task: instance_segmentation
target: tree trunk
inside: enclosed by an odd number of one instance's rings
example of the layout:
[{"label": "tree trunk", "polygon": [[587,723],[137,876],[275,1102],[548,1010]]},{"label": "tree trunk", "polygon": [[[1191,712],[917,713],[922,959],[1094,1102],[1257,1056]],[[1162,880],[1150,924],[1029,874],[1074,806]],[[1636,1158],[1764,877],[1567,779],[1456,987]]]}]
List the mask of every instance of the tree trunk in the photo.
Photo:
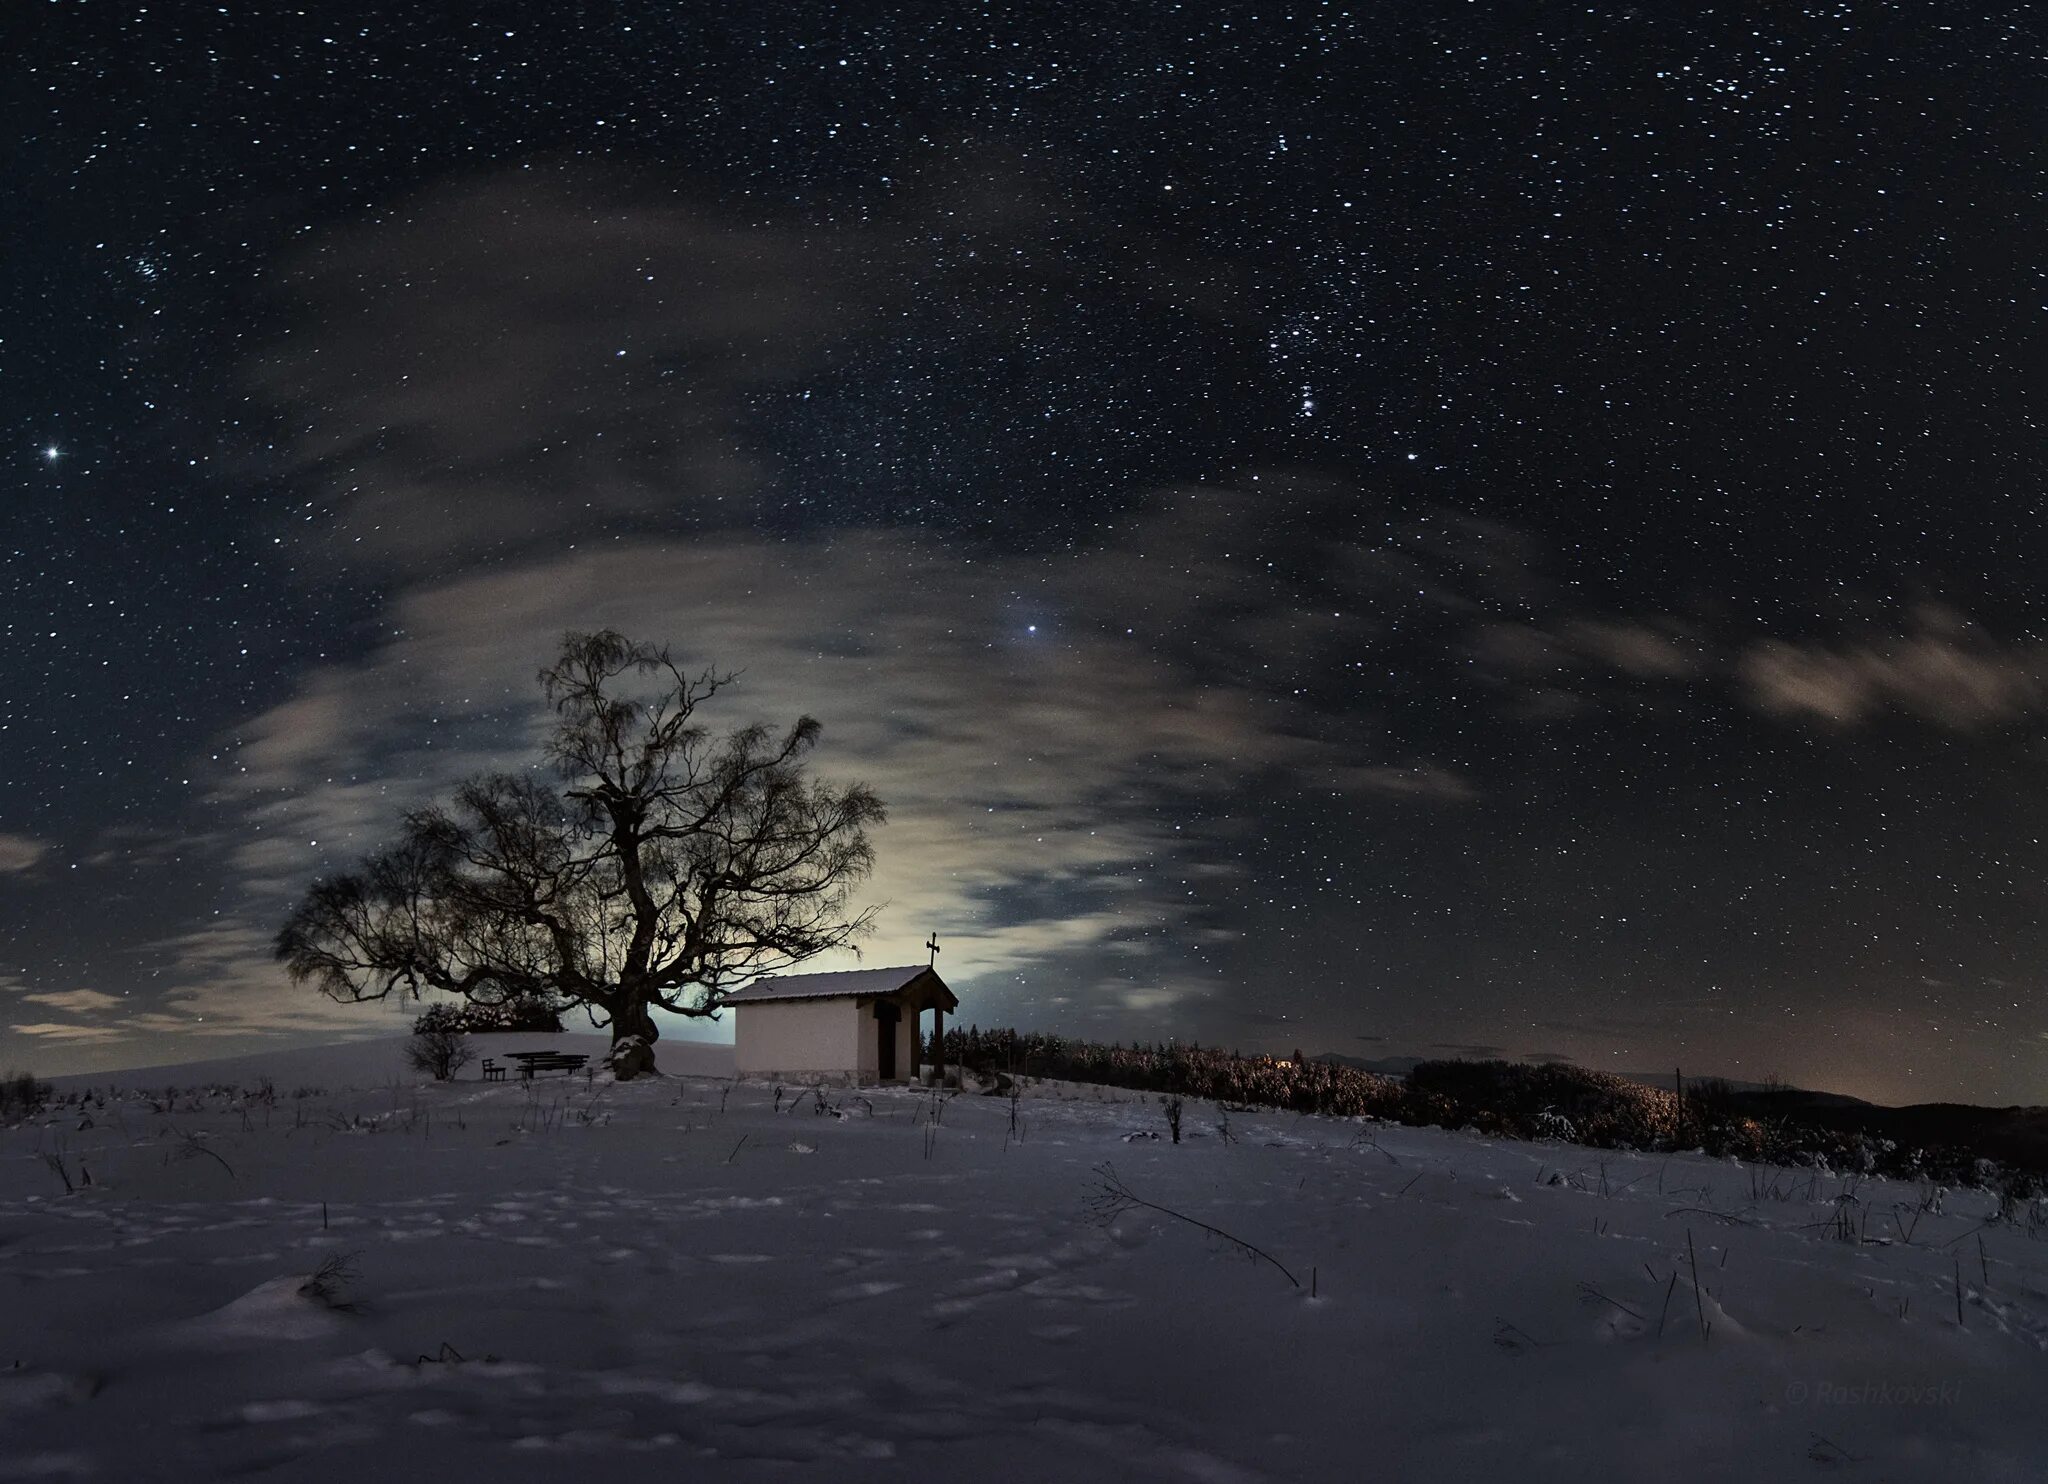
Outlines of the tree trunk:
[{"label": "tree trunk", "polygon": [[647,1003],[643,1000],[629,999],[611,1014],[611,1027],[613,1044],[628,1036],[640,1036],[651,1048],[658,1039],[659,1033],[651,1017]]}]

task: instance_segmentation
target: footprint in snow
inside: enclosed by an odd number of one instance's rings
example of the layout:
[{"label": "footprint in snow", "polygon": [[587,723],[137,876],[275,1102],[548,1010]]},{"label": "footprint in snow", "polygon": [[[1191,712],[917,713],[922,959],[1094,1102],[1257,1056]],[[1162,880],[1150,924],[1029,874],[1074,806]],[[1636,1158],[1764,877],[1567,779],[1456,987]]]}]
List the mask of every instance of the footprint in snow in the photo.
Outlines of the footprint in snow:
[{"label": "footprint in snow", "polygon": [[82,1403],[97,1393],[101,1383],[96,1376],[23,1369],[11,1369],[0,1373],[0,1417],[30,1413],[54,1407]]},{"label": "footprint in snow", "polygon": [[1021,1292],[1034,1298],[1072,1302],[1081,1302],[1114,1306],[1127,1305],[1136,1301],[1133,1295],[1097,1286],[1073,1282],[1060,1277],[1046,1277],[1029,1282],[1022,1287]]},{"label": "footprint in snow", "polygon": [[326,1409],[316,1403],[299,1399],[279,1399],[246,1403],[239,1409],[238,1416],[243,1423],[260,1424],[302,1420],[322,1414]]}]

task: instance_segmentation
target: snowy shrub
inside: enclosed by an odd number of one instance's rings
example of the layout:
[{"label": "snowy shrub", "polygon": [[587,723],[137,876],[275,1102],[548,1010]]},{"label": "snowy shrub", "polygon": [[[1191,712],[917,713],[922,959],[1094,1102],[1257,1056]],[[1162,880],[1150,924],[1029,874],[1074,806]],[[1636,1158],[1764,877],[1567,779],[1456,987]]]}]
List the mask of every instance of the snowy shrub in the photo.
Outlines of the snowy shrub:
[{"label": "snowy shrub", "polygon": [[15,1121],[29,1116],[51,1100],[54,1091],[50,1085],[39,1081],[29,1072],[10,1072],[0,1079],[0,1121]]},{"label": "snowy shrub", "polygon": [[1737,1115],[1739,1096],[1731,1083],[1721,1078],[1703,1078],[1685,1084],[1685,1101],[1695,1118],[1702,1124],[1714,1121],[1724,1121]]},{"label": "snowy shrub", "polygon": [[1574,1141],[1598,1147],[1675,1148],[1686,1119],[1680,1100],[1672,1091],[1650,1087],[1610,1074],[1557,1064],[1534,1065],[1496,1061],[1434,1061],[1419,1063],[1407,1077],[1410,1089],[1445,1097],[1462,1116],[1494,1135],[1520,1138],[1557,1137],[1545,1131],[1561,1119],[1572,1127]]},{"label": "snowy shrub", "polygon": [[465,1033],[459,1030],[432,1029],[416,1032],[406,1049],[406,1061],[415,1070],[429,1074],[437,1081],[449,1080],[460,1070],[475,1060],[476,1054]]},{"label": "snowy shrub", "polygon": [[2011,1224],[2034,1223],[2026,1219],[2032,1214],[2030,1209],[2044,1193],[2044,1182],[2038,1174],[2027,1170],[2003,1169],[1998,1171],[1992,1185],[1998,1199],[1997,1220]]}]

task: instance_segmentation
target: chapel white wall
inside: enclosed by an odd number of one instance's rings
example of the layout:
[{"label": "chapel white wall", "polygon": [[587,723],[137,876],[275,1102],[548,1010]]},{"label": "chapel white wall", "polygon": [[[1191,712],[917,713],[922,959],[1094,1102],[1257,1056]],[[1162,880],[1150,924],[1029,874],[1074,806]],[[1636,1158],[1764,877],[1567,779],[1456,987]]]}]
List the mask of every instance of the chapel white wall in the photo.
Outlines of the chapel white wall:
[{"label": "chapel white wall", "polygon": [[[776,1002],[735,1005],[735,1066],[740,1076],[787,1078],[791,1080],[845,1079],[862,1068],[861,1016],[850,998]],[[874,1076],[875,1051],[871,1043],[865,1047],[866,1076]]]}]

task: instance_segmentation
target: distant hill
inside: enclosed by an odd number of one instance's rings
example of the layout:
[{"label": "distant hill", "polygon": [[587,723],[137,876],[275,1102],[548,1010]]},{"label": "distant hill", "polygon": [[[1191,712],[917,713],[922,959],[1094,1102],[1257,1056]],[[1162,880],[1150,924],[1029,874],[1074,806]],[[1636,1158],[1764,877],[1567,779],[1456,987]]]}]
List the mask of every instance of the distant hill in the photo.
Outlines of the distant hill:
[{"label": "distant hill", "polygon": [[[1728,1113],[1765,1122],[1775,1120],[1892,1140],[1904,1149],[1946,1147],[2040,1172],[2048,1172],[2048,1107],[2028,1106],[1989,1107],[1955,1103],[1929,1103],[1890,1107],[1841,1094],[1730,1079],[1686,1076],[1688,1091],[1714,1084],[1717,1102],[1724,1087]],[[1424,1060],[1465,1060],[1403,1056],[1371,1059],[1326,1052],[1316,1060],[1388,1076],[1407,1077]],[[1672,1091],[1673,1073],[1617,1073],[1638,1084]]]},{"label": "distant hill", "polygon": [[[1764,1083],[1709,1076],[1699,1079],[1688,1075],[1685,1080],[1688,1088],[1707,1082],[1717,1084],[1737,1094],[1779,1098],[1788,1106],[1836,1106],[1875,1107],[1864,1100],[1838,1093],[1789,1087],[1776,1083]],[[1674,1086],[1674,1073],[1624,1072],[1616,1074],[1636,1083],[1671,1090]]]},{"label": "distant hill", "polygon": [[[1775,1084],[1709,1076],[1700,1078],[1686,1077],[1688,1085],[1704,1080],[1723,1084],[1732,1091],[1745,1094],[1778,1094],[1820,1105],[1875,1106],[1848,1095],[1804,1089],[1791,1089]],[[1395,1056],[1372,1059],[1326,1051],[1313,1059],[1386,1076],[1406,1077],[1421,1061],[1468,1060],[1472,1058]],[[1622,1071],[1614,1074],[1642,1085],[1672,1090],[1674,1082],[1674,1072],[1640,1072]]]}]

